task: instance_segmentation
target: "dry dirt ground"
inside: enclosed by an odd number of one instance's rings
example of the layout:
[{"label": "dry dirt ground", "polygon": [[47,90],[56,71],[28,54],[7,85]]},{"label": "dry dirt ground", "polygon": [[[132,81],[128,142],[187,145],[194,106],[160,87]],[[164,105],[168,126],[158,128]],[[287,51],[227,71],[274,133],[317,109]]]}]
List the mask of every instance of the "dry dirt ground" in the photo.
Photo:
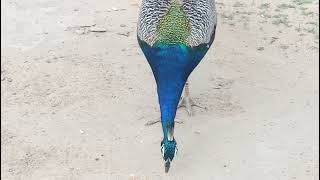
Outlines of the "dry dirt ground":
[{"label": "dry dirt ground", "polygon": [[154,80],[150,69],[137,44],[136,37],[136,27],[139,2],[131,0],[82,0],[78,1],[40,0],[1,0],[1,123],[1,180],[44,180],[160,180],[164,179],[185,180],[313,180],[319,179],[319,127],[319,86],[319,47],[318,0],[261,0],[217,1],[219,23],[214,46],[190,78],[191,96],[208,110],[196,109],[195,117],[188,117],[184,110],[179,110],[176,117],[186,122],[176,125],[176,137],[179,149],[179,153],[173,164],[170,172],[165,174],[160,152],[160,144],[162,133],[160,124],[150,127],[143,126],[147,121],[159,117],[159,111]]}]

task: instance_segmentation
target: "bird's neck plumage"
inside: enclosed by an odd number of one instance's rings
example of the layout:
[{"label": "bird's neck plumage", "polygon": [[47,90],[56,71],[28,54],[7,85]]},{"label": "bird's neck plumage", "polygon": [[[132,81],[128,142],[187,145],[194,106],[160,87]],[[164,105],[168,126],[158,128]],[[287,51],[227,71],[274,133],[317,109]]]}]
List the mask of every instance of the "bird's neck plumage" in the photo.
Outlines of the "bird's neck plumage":
[{"label": "bird's neck plumage", "polygon": [[170,122],[174,120],[178,104],[183,88],[188,76],[186,63],[187,64],[189,58],[189,54],[188,49],[185,45],[181,44],[174,44],[158,43],[156,47],[158,53],[152,58],[153,70],[157,84],[157,89],[159,100],[161,112],[161,116],[162,122]]},{"label": "bird's neck plumage", "polygon": [[183,90],[184,85],[190,74],[198,64],[208,50],[207,45],[203,45],[196,47],[190,47],[180,43],[166,43],[158,42],[153,46],[151,46],[145,42],[139,39],[139,43],[153,72],[157,85],[158,98],[159,100],[161,115],[161,121],[163,126],[164,136],[167,137],[168,128],[174,121],[178,104]]}]

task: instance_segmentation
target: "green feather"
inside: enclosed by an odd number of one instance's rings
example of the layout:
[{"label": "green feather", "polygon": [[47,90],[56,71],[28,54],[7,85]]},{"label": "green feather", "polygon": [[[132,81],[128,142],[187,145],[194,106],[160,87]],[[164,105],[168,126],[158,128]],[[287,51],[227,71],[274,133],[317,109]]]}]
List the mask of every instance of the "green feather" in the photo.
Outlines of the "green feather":
[{"label": "green feather", "polygon": [[186,14],[183,9],[182,5],[180,4],[175,0],[165,16],[161,19],[157,30],[157,39],[156,43],[175,44],[182,44],[187,45],[187,40],[190,34],[190,25]]}]

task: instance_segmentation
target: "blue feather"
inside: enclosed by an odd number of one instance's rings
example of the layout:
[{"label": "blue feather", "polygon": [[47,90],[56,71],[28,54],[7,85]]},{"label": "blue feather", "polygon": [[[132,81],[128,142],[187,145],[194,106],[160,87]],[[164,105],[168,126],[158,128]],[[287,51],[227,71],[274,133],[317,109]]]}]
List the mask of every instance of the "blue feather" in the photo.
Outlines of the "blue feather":
[{"label": "blue feather", "polygon": [[164,134],[164,138],[167,138],[168,129],[167,128],[172,122],[173,124],[175,118],[178,104],[186,81],[191,73],[196,67],[204,56],[208,50],[211,44],[205,44],[195,47],[191,47],[181,44],[173,44],[157,43],[151,46],[144,42],[138,39],[141,48],[144,53],[153,72],[156,82],[161,114],[161,120]]}]

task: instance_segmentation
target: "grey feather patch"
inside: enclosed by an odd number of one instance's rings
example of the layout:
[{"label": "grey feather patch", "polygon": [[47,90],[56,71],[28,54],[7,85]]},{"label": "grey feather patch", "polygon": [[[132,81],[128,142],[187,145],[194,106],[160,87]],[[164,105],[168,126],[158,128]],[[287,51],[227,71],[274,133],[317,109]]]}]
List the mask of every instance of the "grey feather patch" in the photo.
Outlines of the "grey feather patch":
[{"label": "grey feather patch", "polygon": [[215,4],[214,0],[183,0],[183,6],[185,10],[191,26],[191,33],[190,35],[188,44],[191,46],[196,46],[204,43],[208,43],[210,41],[212,34],[213,36],[214,27],[216,24],[216,11]]},{"label": "grey feather patch", "polygon": [[146,42],[150,45],[153,45],[155,42],[157,33],[157,27],[159,24],[162,17],[165,16],[171,5],[171,0],[143,0],[142,3],[139,17],[137,33],[138,31],[138,37],[142,40]]}]

